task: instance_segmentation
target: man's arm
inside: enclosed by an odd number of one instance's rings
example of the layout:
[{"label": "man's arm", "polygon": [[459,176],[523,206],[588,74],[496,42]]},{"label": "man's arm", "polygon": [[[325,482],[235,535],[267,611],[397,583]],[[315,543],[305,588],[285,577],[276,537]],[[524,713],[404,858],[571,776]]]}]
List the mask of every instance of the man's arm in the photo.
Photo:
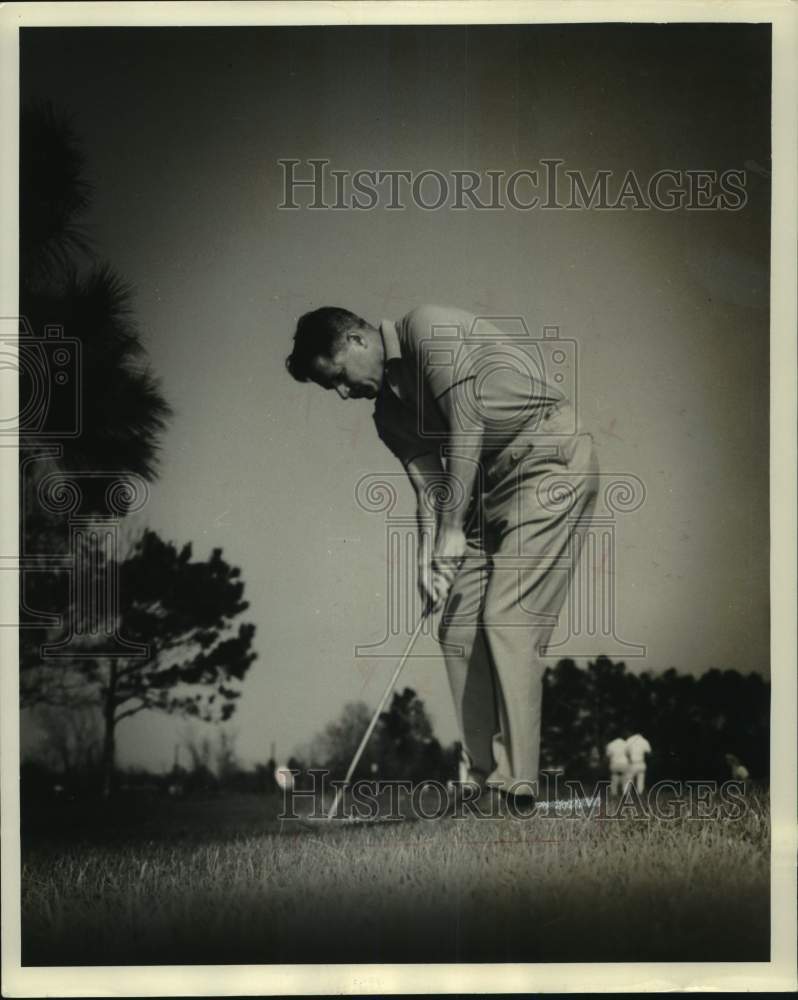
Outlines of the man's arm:
[{"label": "man's arm", "polygon": [[464,530],[466,515],[474,489],[483,444],[484,428],[472,414],[467,421],[461,417],[474,407],[463,407],[464,395],[468,390],[465,385],[455,385],[438,401],[449,425],[449,435],[446,453],[447,471],[452,492],[451,502],[442,505],[435,542],[432,564],[433,571],[444,578],[448,589],[456,575],[465,553],[467,544]]},{"label": "man's arm", "polygon": [[375,409],[374,420],[379,436],[401,463],[413,487],[417,501],[418,547],[418,585],[422,598],[427,606],[437,610],[449,586],[441,576],[433,572],[432,559],[437,527],[438,498],[446,491],[446,474],[440,459],[438,445],[420,437],[407,423],[407,415],[397,400],[387,395]]},{"label": "man's arm", "polygon": [[418,549],[418,586],[423,599],[435,610],[439,608],[451,582],[436,571],[433,565],[436,538],[440,532],[439,511],[439,500],[447,494],[447,476],[437,452],[416,456],[404,465],[417,499]]},{"label": "man's arm", "polygon": [[405,464],[406,471],[416,494],[420,507],[423,505],[427,513],[434,514],[436,505],[435,498],[438,494],[438,488],[445,478],[446,474],[437,452],[431,452],[415,456]]},{"label": "man's arm", "polygon": [[[444,575],[448,584],[452,582],[466,550],[465,520],[474,488],[485,432],[485,409],[474,397],[475,380],[479,372],[479,365],[468,362],[477,346],[467,342],[477,320],[474,316],[461,310],[435,306],[420,306],[406,317],[406,335],[411,345],[419,377],[440,415],[447,430],[445,460],[453,496],[451,501],[440,506],[433,565],[436,572]],[[444,364],[440,361],[438,348],[441,343],[451,349],[451,334],[454,329],[457,333],[452,361]],[[436,340],[436,331],[440,328],[446,331],[445,339]]]}]

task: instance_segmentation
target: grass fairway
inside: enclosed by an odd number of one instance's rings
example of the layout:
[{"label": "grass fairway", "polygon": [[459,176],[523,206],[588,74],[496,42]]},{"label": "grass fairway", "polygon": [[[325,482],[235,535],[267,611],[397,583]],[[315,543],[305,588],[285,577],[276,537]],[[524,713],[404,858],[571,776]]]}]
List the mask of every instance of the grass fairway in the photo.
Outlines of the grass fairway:
[{"label": "grass fairway", "polygon": [[58,816],[42,817],[25,832],[22,875],[23,965],[83,965],[358,962],[763,961],[769,958],[769,819],[766,796],[753,794],[741,820],[556,818],[444,820],[310,830],[276,821],[276,801],[246,797],[187,802],[151,801],[102,824],[74,807]]}]

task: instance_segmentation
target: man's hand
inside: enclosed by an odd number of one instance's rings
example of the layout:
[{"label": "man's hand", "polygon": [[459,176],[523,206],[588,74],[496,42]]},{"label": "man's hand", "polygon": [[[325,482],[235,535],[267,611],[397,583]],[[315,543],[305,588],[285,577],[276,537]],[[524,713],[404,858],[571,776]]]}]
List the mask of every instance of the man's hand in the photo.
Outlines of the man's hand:
[{"label": "man's hand", "polygon": [[448,594],[450,584],[441,576],[432,570],[430,560],[426,564],[420,564],[418,584],[419,589],[425,609],[430,613],[437,612],[442,608]]},{"label": "man's hand", "polygon": [[420,593],[426,607],[432,612],[437,612],[442,608],[460,565],[466,548],[466,538],[461,530],[439,528],[434,551],[431,547],[428,534],[421,534],[418,555],[418,584]]},{"label": "man's hand", "polygon": [[[417,515],[419,534],[418,563],[418,587],[426,609],[431,612],[438,611],[443,605],[466,551],[466,537],[461,527],[466,513],[464,504],[456,509],[450,505],[445,510],[437,511],[435,502],[436,488],[446,474],[437,456],[421,455],[408,464],[407,471],[416,492],[418,502]],[[461,481],[463,498],[470,496],[475,466],[473,462],[467,466],[469,478]]]},{"label": "man's hand", "polygon": [[421,533],[418,551],[418,586],[424,607],[427,611],[432,612],[439,610],[448,592],[448,585],[442,576],[434,572],[432,563],[433,553],[428,534]]},{"label": "man's hand", "polygon": [[467,544],[464,532],[459,528],[441,525],[438,530],[431,562],[431,576],[433,584],[432,605],[432,611],[438,611],[443,604],[461,564],[466,551]]}]

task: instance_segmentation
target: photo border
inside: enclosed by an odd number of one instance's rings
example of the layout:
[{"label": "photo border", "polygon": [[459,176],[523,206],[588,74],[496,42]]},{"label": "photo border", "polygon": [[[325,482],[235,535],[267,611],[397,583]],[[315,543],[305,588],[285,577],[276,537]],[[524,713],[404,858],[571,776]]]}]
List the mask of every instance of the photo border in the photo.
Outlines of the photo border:
[{"label": "photo border", "polygon": [[[10,3],[0,8],[0,117],[6,139],[0,183],[1,232],[0,316],[18,316],[18,185],[19,27],[135,26],[358,25],[637,22],[771,22],[773,40],[770,418],[771,644],[772,763],[771,960],[765,963],[617,963],[190,966],[21,967],[20,960],[18,636],[14,627],[0,628],[0,793],[2,805],[2,995],[6,996],[207,996],[405,993],[636,992],[709,989],[784,991],[796,990],[796,698],[796,519],[796,284],[797,154],[798,7],[790,2],[664,0],[660,2],[627,3],[620,0],[450,1],[241,3]],[[0,444],[0,593],[2,622],[16,621],[18,605],[18,532],[17,451],[13,445]],[[15,399],[2,404],[13,413]]]}]

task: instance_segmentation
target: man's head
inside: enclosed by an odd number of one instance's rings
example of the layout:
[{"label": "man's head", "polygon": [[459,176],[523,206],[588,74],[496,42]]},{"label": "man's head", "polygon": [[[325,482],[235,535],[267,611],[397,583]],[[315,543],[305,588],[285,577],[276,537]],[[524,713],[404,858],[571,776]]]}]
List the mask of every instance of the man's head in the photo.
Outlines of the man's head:
[{"label": "man's head", "polygon": [[344,309],[332,307],[325,307],[305,314],[298,321],[292,354],[286,359],[286,366],[292,377],[301,382],[313,381],[326,389],[335,389],[343,399],[375,398],[381,388],[384,375],[384,346],[379,331],[358,316]]}]

